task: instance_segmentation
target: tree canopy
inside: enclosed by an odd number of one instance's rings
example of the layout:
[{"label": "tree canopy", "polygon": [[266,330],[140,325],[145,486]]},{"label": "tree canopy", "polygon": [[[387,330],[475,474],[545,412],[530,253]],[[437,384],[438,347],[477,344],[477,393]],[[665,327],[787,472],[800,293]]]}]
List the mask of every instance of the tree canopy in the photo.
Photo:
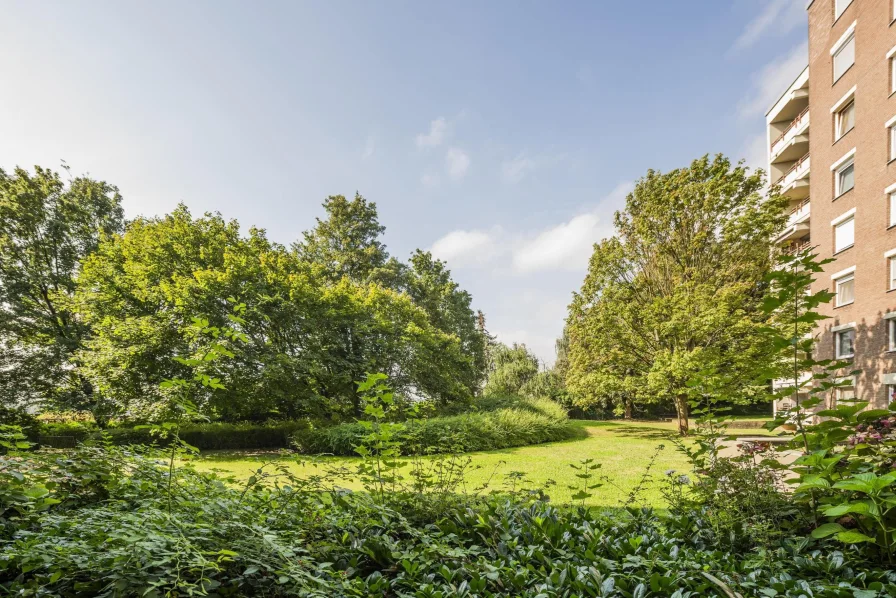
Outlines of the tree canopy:
[{"label": "tree canopy", "polygon": [[747,401],[760,390],[749,374],[757,364],[774,357],[765,334],[757,334],[769,317],[760,307],[766,288],[765,277],[773,267],[773,237],[783,228],[785,199],[773,193],[767,198],[762,196],[763,174],[729,162],[724,156],[704,157],[683,168],[663,174],[650,169],[627,198],[625,209],[615,214],[616,236],[596,243],[582,289],[574,295],[567,324],[569,342],[565,381],[582,406],[619,403],[627,399],[639,402],[668,402],[675,405],[681,432],[687,433],[688,401],[707,389],[692,384],[696,377],[716,380],[714,391],[733,401]]}]

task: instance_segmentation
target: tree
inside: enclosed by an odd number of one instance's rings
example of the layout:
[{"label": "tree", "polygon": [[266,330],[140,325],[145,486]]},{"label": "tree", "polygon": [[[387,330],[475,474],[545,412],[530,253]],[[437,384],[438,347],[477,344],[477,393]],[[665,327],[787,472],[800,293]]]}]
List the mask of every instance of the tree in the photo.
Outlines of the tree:
[{"label": "tree", "polygon": [[539,359],[523,344],[514,343],[511,347],[495,341],[489,348],[488,353],[489,362],[488,369],[488,375],[483,394],[488,395],[521,395],[524,388],[535,380],[539,373]]},{"label": "tree", "polygon": [[711,372],[724,373],[725,384],[711,386],[733,401],[747,401],[761,395],[761,384],[750,376],[757,364],[773,359],[773,350],[760,331],[770,317],[760,309],[768,285],[764,278],[773,267],[774,237],[784,226],[786,200],[773,192],[768,198],[762,197],[763,171],[751,172],[721,156],[703,157],[686,167],[663,174],[650,169],[627,198],[625,209],[615,215],[616,236],[596,243],[584,284],[573,300],[567,324],[570,338],[567,384],[583,406],[629,399],[642,402],[671,401],[676,409],[680,433],[688,432],[688,402],[698,391],[692,381]]},{"label": "tree", "polygon": [[430,252],[424,252],[418,249],[412,255],[406,270],[404,288],[414,303],[426,312],[432,324],[444,333],[456,336],[460,342],[461,350],[470,357],[469,368],[459,381],[473,394],[479,389],[484,377],[486,365],[486,334],[479,328],[479,317],[471,308],[472,296],[451,279],[451,273],[444,262],[434,259]]},{"label": "tree", "polygon": [[386,269],[383,275],[388,278],[401,277],[397,262],[390,262],[388,253],[379,238],[386,229],[379,222],[375,203],[369,202],[356,193],[354,200],[349,201],[342,195],[328,197],[323,204],[328,217],[324,220],[318,219],[315,228],[304,233],[304,241],[294,244],[294,248],[303,259],[320,267],[323,275],[333,282],[345,277],[356,282],[366,282],[381,269]]},{"label": "tree", "polygon": [[[110,237],[85,264],[76,297],[79,311],[93,329],[93,336],[80,353],[85,375],[94,381],[110,408],[140,419],[157,404],[168,401],[160,382],[192,375],[176,357],[191,360],[208,352],[207,339],[190,337],[194,317],[204,318],[211,327],[233,326],[245,338],[233,358],[201,366],[199,372],[220,379],[225,388],[190,398],[210,417],[229,421],[275,417],[343,418],[361,415],[363,406],[355,383],[369,372],[387,372],[398,394],[445,404],[468,401],[477,387],[475,360],[456,333],[441,330],[431,319],[459,317],[463,291],[448,292],[446,301],[432,306],[433,314],[415,303],[410,294],[385,287],[378,282],[331,276],[317,263],[308,262],[297,253],[270,242],[261,229],[250,229],[248,237],[241,237],[239,224],[211,213],[194,219],[183,205],[164,218],[136,219],[124,234]],[[421,284],[420,298],[432,298],[439,286]],[[228,320],[234,305],[246,305],[236,325]]]},{"label": "tree", "polygon": [[10,405],[49,401],[70,408],[79,408],[92,400],[92,387],[81,375],[71,360],[88,333],[88,328],[70,310],[67,301],[75,289],[75,282],[82,260],[96,250],[101,238],[120,231],[124,219],[117,187],[81,176],[65,183],[56,172],[36,166],[33,174],[18,167],[11,175],[0,169],[0,402]]}]

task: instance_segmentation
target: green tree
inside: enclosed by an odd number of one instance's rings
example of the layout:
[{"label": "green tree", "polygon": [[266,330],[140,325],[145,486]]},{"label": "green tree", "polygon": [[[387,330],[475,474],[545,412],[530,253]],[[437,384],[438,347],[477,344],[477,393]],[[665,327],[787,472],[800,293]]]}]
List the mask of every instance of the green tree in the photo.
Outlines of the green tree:
[{"label": "green tree", "polygon": [[540,370],[538,358],[523,344],[515,344],[508,346],[499,342],[493,342],[488,350],[488,375],[483,394],[488,395],[521,395],[524,389],[536,379]]},{"label": "green tree", "polygon": [[88,333],[88,328],[69,309],[66,302],[75,289],[75,279],[83,259],[95,251],[101,238],[119,231],[123,221],[120,195],[114,186],[85,177],[77,177],[65,183],[56,172],[36,166],[33,174],[19,167],[9,175],[0,168],[0,403],[11,405],[50,401],[68,408],[78,408],[91,401],[92,387],[78,372],[71,359]]},{"label": "green tree", "polygon": [[327,216],[324,220],[318,218],[315,228],[304,233],[304,241],[294,244],[294,248],[303,259],[320,267],[323,276],[334,282],[345,276],[356,282],[366,282],[382,269],[387,269],[381,274],[388,279],[399,278],[401,269],[396,262],[390,260],[384,244],[379,240],[385,229],[379,222],[375,203],[367,201],[357,192],[353,200],[348,200],[342,195],[328,197],[323,203]]},{"label": "green tree", "polygon": [[433,326],[447,334],[455,335],[460,342],[461,350],[470,358],[468,371],[457,373],[463,376],[459,379],[472,395],[478,390],[484,378],[486,365],[486,334],[479,328],[477,314],[471,309],[472,295],[461,288],[451,277],[451,273],[444,262],[433,258],[430,252],[416,250],[411,257],[405,275],[405,289],[415,304],[426,312]]},{"label": "green tree", "polygon": [[[456,334],[440,330],[408,293],[388,288],[377,282],[329,276],[320,265],[267,240],[263,230],[250,229],[248,237],[241,237],[238,223],[210,214],[194,219],[183,205],[163,218],[134,220],[124,234],[112,237],[86,262],[80,279],[76,305],[95,333],[80,354],[86,375],[96,384],[110,407],[140,419],[167,400],[161,381],[193,375],[175,358],[190,359],[208,352],[207,339],[190,337],[194,317],[202,317],[213,327],[232,326],[246,338],[233,358],[200,366],[200,373],[220,379],[225,388],[190,398],[208,417],[230,420],[312,416],[338,418],[361,415],[363,407],[355,382],[367,372],[387,372],[400,396],[428,399],[443,404],[469,400],[475,390],[474,361]],[[246,304],[239,323],[228,322],[234,304]]]},{"label": "green tree", "polygon": [[641,402],[671,402],[676,409],[680,433],[688,433],[688,401],[697,397],[693,379],[715,371],[725,383],[709,385],[731,401],[748,401],[762,395],[762,384],[749,375],[758,365],[775,359],[774,351],[760,331],[770,318],[760,307],[768,286],[765,277],[773,268],[774,236],[784,227],[786,199],[773,192],[768,198],[762,197],[763,171],[751,172],[721,156],[703,157],[686,167],[663,174],[650,170],[627,198],[625,209],[615,214],[616,236],[595,245],[584,284],[573,300],[568,321],[570,339],[567,384],[583,406],[628,398]]}]

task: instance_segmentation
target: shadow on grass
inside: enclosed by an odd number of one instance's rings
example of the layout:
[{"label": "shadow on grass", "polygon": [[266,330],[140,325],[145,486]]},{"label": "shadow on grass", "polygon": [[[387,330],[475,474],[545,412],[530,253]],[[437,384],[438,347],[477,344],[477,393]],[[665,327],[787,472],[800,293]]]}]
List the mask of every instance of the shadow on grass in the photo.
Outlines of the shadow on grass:
[{"label": "shadow on grass", "polygon": [[578,420],[574,423],[587,432],[587,428],[600,428],[613,435],[629,438],[636,438],[650,440],[667,440],[673,438],[678,435],[672,430],[644,425],[638,425],[626,422]]}]

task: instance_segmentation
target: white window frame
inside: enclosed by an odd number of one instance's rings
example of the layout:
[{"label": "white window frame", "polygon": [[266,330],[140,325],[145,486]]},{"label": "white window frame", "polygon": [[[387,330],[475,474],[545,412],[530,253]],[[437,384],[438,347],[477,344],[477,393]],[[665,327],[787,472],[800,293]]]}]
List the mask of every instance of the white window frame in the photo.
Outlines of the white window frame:
[{"label": "white window frame", "polygon": [[891,318],[886,320],[887,329],[888,333],[888,352],[896,352],[896,318]]},{"label": "white window frame", "polygon": [[[831,278],[834,285],[834,291],[835,295],[834,299],[835,303],[835,307],[840,307],[849,305],[855,302],[856,291],[855,286],[855,278],[856,266],[851,267],[831,275]],[[850,281],[851,279],[853,282],[853,297],[852,301],[841,303],[839,301],[839,289],[842,284]]]},{"label": "white window frame", "polygon": [[896,290],[896,247],[884,253],[884,257],[887,261],[887,273],[888,279],[887,290]]},{"label": "white window frame", "polygon": [[[835,113],[835,141],[840,139],[855,128],[855,100],[851,99]],[[852,107],[853,111],[853,115],[852,124],[849,129],[843,130],[843,121],[844,113],[848,107]]]},{"label": "white window frame", "polygon": [[[833,327],[832,332],[834,336],[834,353],[835,359],[848,359],[855,356],[855,352],[856,328],[855,323],[850,323],[845,325]],[[848,354],[841,353],[841,334],[852,332],[852,352]]]},{"label": "white window frame", "polygon": [[856,148],[853,148],[829,167],[834,174],[834,199],[836,199],[845,193],[840,188],[840,176],[842,172],[851,166],[853,167],[853,186],[847,192],[855,187],[855,168],[854,170],[855,160]]},{"label": "white window frame", "polygon": [[896,184],[893,184],[884,189],[884,194],[889,203],[888,208],[889,208],[888,227],[896,226]]},{"label": "white window frame", "polygon": [[893,161],[896,157],[896,116],[893,116],[884,124],[888,131],[889,146],[888,149],[888,161]]},{"label": "white window frame", "polygon": [[852,4],[853,0],[834,0],[834,20],[836,21],[851,4]]},{"label": "white window frame", "polygon": [[[896,45],[887,52],[886,57],[889,62],[890,70],[890,94],[896,93]],[[896,0],[894,0],[894,10],[896,10]]]},{"label": "white window frame", "polygon": [[[855,242],[855,221],[856,209],[853,208],[831,221],[831,225],[833,229],[834,237],[834,249],[833,253],[836,254],[846,250],[854,246]],[[851,243],[842,246],[838,246],[838,231],[849,222],[852,222],[853,229],[853,238]]]},{"label": "white window frame", "polygon": [[[835,84],[855,63],[855,36],[856,22],[855,20],[832,47],[830,51],[832,58],[832,79]],[[834,70],[836,66],[836,58],[850,42],[853,42],[853,61],[837,76]]]}]

